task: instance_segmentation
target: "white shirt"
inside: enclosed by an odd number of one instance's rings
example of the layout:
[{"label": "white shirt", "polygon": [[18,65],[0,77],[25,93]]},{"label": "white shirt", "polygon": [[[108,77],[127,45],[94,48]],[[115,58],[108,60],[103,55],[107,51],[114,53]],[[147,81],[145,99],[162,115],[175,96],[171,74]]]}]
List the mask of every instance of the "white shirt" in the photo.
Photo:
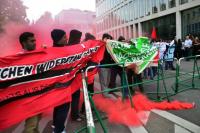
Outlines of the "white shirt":
[{"label": "white shirt", "polygon": [[184,43],[184,47],[190,48],[191,46],[192,48],[192,40],[190,39],[186,39]]},{"label": "white shirt", "polygon": [[159,52],[164,52],[166,49],[166,43],[165,42],[161,42],[160,45],[159,50],[161,51]]}]

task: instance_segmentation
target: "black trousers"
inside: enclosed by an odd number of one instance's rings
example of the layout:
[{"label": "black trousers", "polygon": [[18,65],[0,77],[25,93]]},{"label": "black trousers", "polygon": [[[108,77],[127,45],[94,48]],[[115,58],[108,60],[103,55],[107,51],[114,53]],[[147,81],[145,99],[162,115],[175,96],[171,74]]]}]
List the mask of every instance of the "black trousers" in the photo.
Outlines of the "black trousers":
[{"label": "black trousers", "polygon": [[[70,101],[69,103],[65,103],[54,108],[53,115],[53,124],[55,127],[54,131],[55,133],[59,133],[63,131],[65,127],[65,125],[64,124],[68,114],[70,106]],[[72,97],[71,108],[71,118],[75,120],[75,119],[79,118],[79,106],[80,94],[80,90],[79,90],[74,93],[73,93]]]},{"label": "black trousers", "polygon": [[[142,81],[142,75],[140,74],[136,74],[131,70],[130,69],[127,71],[128,81],[129,85],[130,85],[134,83],[141,83]],[[141,92],[143,92],[143,86],[144,85],[140,84],[138,86]],[[131,91],[132,94],[134,94],[135,90],[134,92],[133,87],[129,87]]]},{"label": "black trousers", "polygon": [[77,120],[75,119],[79,118],[79,107],[80,93],[80,88],[79,90],[74,93],[73,93],[72,97],[71,108],[71,117],[73,120]]},{"label": "black trousers", "polygon": [[70,101],[69,103],[65,103],[54,108],[53,115],[53,124],[55,127],[54,132],[56,133],[60,133],[64,130],[65,126],[64,123],[65,125],[65,121],[67,117],[69,111],[70,105]]},{"label": "black trousers", "polygon": [[116,81],[117,75],[119,75],[121,80],[121,85],[122,83],[122,77],[123,69],[121,67],[117,66],[112,68],[111,69],[111,73],[109,85],[108,87],[111,88],[115,88],[116,86]]}]

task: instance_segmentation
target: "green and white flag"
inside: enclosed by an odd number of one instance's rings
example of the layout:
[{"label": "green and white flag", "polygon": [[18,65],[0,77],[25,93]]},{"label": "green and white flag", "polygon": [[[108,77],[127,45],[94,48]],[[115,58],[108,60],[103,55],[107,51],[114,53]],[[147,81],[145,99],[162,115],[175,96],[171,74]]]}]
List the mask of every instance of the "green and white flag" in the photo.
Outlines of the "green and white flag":
[{"label": "green and white flag", "polygon": [[140,73],[147,67],[151,60],[153,60],[156,56],[158,52],[157,48],[151,45],[149,39],[146,37],[141,37],[134,40],[133,41],[132,39],[130,44],[122,42],[111,40],[108,41],[106,47],[111,56],[116,63],[125,63],[125,67],[129,67],[134,66],[134,69],[135,73],[139,74]]}]

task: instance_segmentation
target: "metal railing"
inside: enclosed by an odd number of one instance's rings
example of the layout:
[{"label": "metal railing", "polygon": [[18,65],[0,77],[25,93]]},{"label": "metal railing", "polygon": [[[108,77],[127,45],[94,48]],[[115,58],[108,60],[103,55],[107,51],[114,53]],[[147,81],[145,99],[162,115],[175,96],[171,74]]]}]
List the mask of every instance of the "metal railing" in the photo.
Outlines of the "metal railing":
[{"label": "metal railing", "polygon": [[[122,95],[122,100],[124,100],[126,96],[125,91],[123,90],[128,89],[128,96],[131,102],[131,107],[134,107],[129,87],[133,87],[142,84],[142,85],[156,83],[156,92],[146,92],[148,95],[148,93],[152,94],[156,94],[156,96],[155,100],[157,101],[161,101],[164,99],[168,99],[166,100],[170,101],[170,97],[175,95],[179,93],[180,92],[190,89],[199,89],[200,87],[197,87],[195,80],[196,79],[200,79],[200,69],[198,65],[197,60],[200,56],[200,55],[196,55],[198,56],[193,56],[181,58],[179,60],[175,58],[176,67],[176,71],[174,72],[175,76],[166,76],[164,73],[163,67],[163,62],[165,62],[165,60],[159,60],[158,63],[157,78],[154,80],[149,80],[138,83],[130,84],[128,84],[126,72],[124,65],[124,63],[113,64],[99,65],[95,66],[91,66],[86,69],[85,74],[82,70],[82,76],[83,88],[85,105],[86,109],[87,123],[87,127],[84,127],[77,131],[75,132],[78,133],[87,130],[88,133],[93,133],[97,132],[95,130],[94,121],[98,121],[103,129],[104,133],[107,133],[108,131],[103,120],[103,119],[107,117],[102,118],[99,112],[95,106],[94,102],[92,99],[92,95],[99,94],[101,94],[105,92],[116,91],[121,91]],[[122,81],[122,85],[119,87],[112,88],[112,89],[108,88],[105,90],[101,91],[97,91],[93,93],[88,92],[87,89],[87,83],[88,71],[95,68],[108,67],[116,66],[117,65],[122,65],[123,70],[122,75],[123,80]],[[186,72],[184,73],[180,71],[182,61],[188,58],[193,59],[193,63],[192,70],[191,72]],[[166,81],[164,80],[175,78],[173,85],[174,86],[171,86],[173,93],[169,93],[167,89]],[[91,111],[91,107],[93,108],[95,114],[97,118],[98,119],[94,120],[93,119]],[[191,80],[191,86],[187,84],[184,84],[185,80]],[[186,75],[191,75],[187,79],[181,80],[181,76],[182,77]],[[161,82],[164,88],[164,92],[159,91],[161,90],[160,84]],[[181,89],[180,86],[182,86],[186,87],[185,89]],[[160,94],[165,94],[165,96],[161,97]],[[156,61],[154,60],[150,60],[149,62]]]}]

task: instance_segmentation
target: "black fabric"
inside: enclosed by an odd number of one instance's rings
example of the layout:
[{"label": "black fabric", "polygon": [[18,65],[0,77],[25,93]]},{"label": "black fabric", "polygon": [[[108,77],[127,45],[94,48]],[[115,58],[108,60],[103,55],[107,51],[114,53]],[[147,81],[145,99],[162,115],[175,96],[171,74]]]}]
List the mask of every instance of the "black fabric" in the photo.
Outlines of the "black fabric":
[{"label": "black fabric", "polygon": [[108,52],[109,51],[105,50],[103,59],[100,63],[101,65],[110,64],[114,64],[115,63],[111,56]]},{"label": "black fabric", "polygon": [[55,126],[54,133],[60,133],[64,130],[65,126],[64,124],[68,114],[70,106],[70,101],[69,103],[65,103],[54,108],[53,115],[53,125]]},{"label": "black fabric", "polygon": [[73,120],[77,120],[75,119],[79,118],[79,106],[80,94],[80,90],[78,90],[74,93],[73,93],[72,97],[71,108],[71,117]]},{"label": "black fabric", "polygon": [[55,77],[62,75],[63,75],[70,72],[72,70],[70,69],[61,69],[59,70],[52,70],[37,74],[24,77],[20,78],[18,78],[11,80],[0,82],[0,90],[10,86],[13,85],[20,83],[31,81],[38,80],[42,79],[40,80],[42,80]]},{"label": "black fabric", "polygon": [[19,96],[13,97],[0,102],[0,106],[2,106],[11,102],[25,98],[38,95],[47,93],[47,92],[55,89],[59,89],[64,87],[68,87],[73,82],[74,78],[72,79],[71,80],[64,83],[58,83],[54,84],[51,86],[49,86],[44,89],[39,91],[33,92]]},{"label": "black fabric", "polygon": [[108,87],[111,88],[115,88],[116,86],[116,81],[117,75],[119,75],[121,80],[121,86],[122,84],[123,80],[122,82],[122,77],[123,69],[119,66],[114,66],[116,67],[112,67],[111,70],[110,82]]},{"label": "black fabric", "polygon": [[[130,69],[127,71],[128,83],[130,85],[134,84],[133,83],[134,80],[134,83],[141,83],[142,81],[142,75],[140,74],[136,74],[131,70]],[[141,92],[143,92],[143,86],[144,85],[140,84],[138,86]],[[129,87],[131,91],[131,92],[133,95],[135,91],[134,91],[133,87]]]}]

